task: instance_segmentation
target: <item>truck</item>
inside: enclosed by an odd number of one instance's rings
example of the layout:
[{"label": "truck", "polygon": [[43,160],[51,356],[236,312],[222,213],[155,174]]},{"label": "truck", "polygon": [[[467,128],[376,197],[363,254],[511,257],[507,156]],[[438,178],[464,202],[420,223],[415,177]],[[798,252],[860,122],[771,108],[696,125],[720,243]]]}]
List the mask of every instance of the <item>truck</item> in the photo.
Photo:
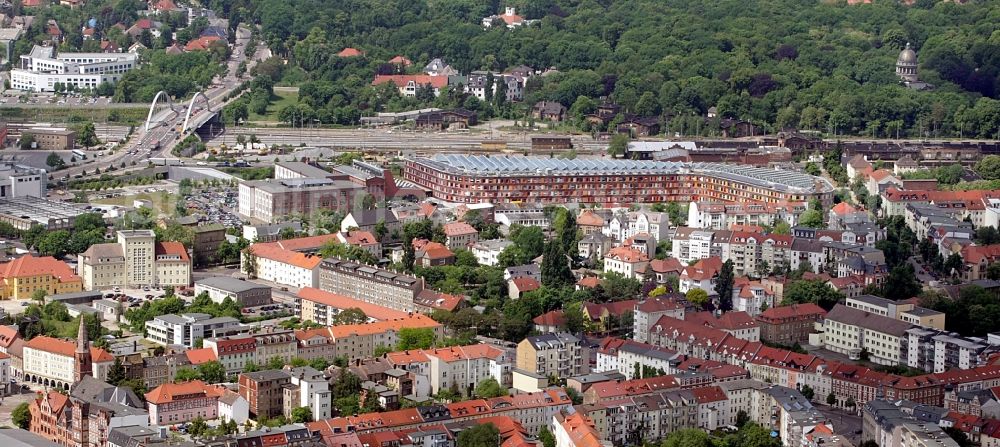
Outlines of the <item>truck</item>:
[{"label": "truck", "polygon": [[149,163],[159,166],[175,166],[184,165],[183,161],[179,159],[169,158],[149,158]]}]

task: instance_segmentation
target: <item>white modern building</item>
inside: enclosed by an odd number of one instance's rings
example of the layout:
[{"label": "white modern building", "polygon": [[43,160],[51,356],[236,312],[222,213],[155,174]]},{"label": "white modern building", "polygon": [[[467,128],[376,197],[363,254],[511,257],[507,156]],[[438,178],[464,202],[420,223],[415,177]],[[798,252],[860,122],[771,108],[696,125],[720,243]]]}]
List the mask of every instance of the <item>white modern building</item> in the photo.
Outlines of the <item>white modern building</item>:
[{"label": "white modern building", "polygon": [[21,56],[19,67],[12,69],[10,74],[11,88],[39,92],[54,92],[57,83],[73,89],[95,89],[103,83],[114,84],[122,78],[125,73],[137,67],[139,56],[133,53],[56,53],[56,48],[35,45],[29,54]]},{"label": "white modern building", "polygon": [[498,265],[498,257],[506,248],[513,244],[513,242],[505,239],[495,239],[491,240],[481,240],[471,246],[472,253],[476,256],[477,262],[481,265],[494,266]]},{"label": "white modern building", "polygon": [[245,332],[249,329],[241,324],[238,319],[231,317],[213,317],[207,314],[197,313],[179,315],[171,314],[158,316],[146,323],[147,339],[161,345],[179,345],[191,349],[199,339],[203,340]]}]

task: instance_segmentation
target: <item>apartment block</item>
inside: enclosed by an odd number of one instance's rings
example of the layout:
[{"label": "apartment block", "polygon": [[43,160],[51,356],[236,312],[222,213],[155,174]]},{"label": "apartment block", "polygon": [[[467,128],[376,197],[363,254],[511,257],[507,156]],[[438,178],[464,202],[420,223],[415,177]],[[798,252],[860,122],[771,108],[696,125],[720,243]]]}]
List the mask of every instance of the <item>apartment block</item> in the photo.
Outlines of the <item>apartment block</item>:
[{"label": "apartment block", "polygon": [[240,374],[238,379],[239,387],[239,394],[248,401],[250,414],[259,420],[269,419],[284,415],[284,387],[290,384],[292,378],[287,371],[280,370],[266,370]]},{"label": "apartment block", "polygon": [[549,204],[574,202],[612,205],[665,202],[688,202],[700,199],[733,202],[807,201],[816,198],[826,205],[832,204],[833,186],[826,180],[805,174],[752,167],[710,163],[692,163],[632,160],[567,160],[536,157],[509,157],[501,158],[472,155],[441,154],[432,157],[409,159],[404,170],[405,179],[431,190],[435,197],[451,202],[468,203],[488,202],[494,204],[520,202]]},{"label": "apartment block", "polygon": [[958,334],[924,327],[919,327],[906,330],[906,335],[904,349],[906,365],[913,368],[918,368],[928,372],[941,373],[951,369],[968,369],[987,365],[989,357],[1000,351],[1000,346],[978,337],[963,337]]},{"label": "apartment block", "polygon": [[761,330],[761,340],[766,342],[790,346],[799,343],[807,342],[810,334],[814,332],[816,323],[822,321],[826,314],[825,310],[812,303],[796,304],[769,308],[755,318]]},{"label": "apartment block", "polygon": [[36,257],[28,254],[9,262],[0,264],[0,299],[13,299],[18,300],[31,299],[33,294],[40,289],[49,295],[83,291],[83,281],[67,264],[52,257]]},{"label": "apartment block", "polygon": [[855,359],[860,358],[863,352],[867,352],[872,362],[884,365],[897,365],[904,361],[903,347],[905,343],[906,331],[913,326],[909,323],[838,304],[826,316],[823,326],[823,337],[825,348],[847,355]]},{"label": "apartment block", "polygon": [[438,337],[443,336],[443,326],[423,314],[414,314],[407,317],[370,323],[351,325],[342,325],[323,328],[296,331],[295,335],[298,341],[298,356],[305,359],[344,357],[352,361],[374,356],[376,348],[394,346],[398,343],[398,331],[403,328],[431,328]]},{"label": "apartment block", "polygon": [[389,364],[417,375],[416,383],[427,382],[430,386],[430,393],[435,394],[444,389],[456,390],[464,396],[470,396],[478,383],[486,378],[494,378],[504,389],[512,386],[513,359],[503,350],[483,344],[434,349],[396,352],[385,354]]},{"label": "apartment block", "polygon": [[912,303],[898,302],[871,295],[861,295],[854,297],[848,297],[845,303],[847,307],[854,308],[866,312],[902,321],[914,325],[944,331],[946,315],[941,312],[916,306]]},{"label": "apartment block", "polygon": [[331,326],[338,323],[337,317],[342,311],[350,309],[360,309],[371,322],[403,318],[407,316],[406,312],[399,311],[356,300],[343,295],[312,288],[304,288],[299,290],[295,300],[297,312],[302,321],[312,321],[324,326]]},{"label": "apartment block", "polygon": [[326,258],[319,265],[319,289],[328,292],[332,292],[361,301],[390,309],[406,312],[414,312],[414,301],[424,288],[422,279],[380,268],[334,258]]},{"label": "apartment block", "polygon": [[331,417],[332,407],[330,384],[323,373],[309,366],[286,369],[290,380],[289,385],[284,387],[284,398],[283,409],[285,418],[291,421],[291,413],[296,408],[302,407],[309,408],[314,420],[321,420]]},{"label": "apartment block", "polygon": [[590,349],[586,342],[568,333],[555,333],[528,337],[518,344],[517,351],[516,367],[521,370],[541,375],[550,375],[561,378],[566,378],[590,373],[589,358]]}]

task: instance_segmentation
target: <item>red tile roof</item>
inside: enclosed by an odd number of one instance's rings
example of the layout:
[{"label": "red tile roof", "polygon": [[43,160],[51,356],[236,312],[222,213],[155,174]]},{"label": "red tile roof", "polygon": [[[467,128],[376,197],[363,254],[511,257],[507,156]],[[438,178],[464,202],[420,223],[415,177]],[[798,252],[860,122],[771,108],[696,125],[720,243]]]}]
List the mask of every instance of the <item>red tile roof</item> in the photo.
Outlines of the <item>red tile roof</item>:
[{"label": "red tile roof", "polygon": [[448,237],[463,235],[473,234],[477,234],[478,232],[475,228],[468,224],[464,222],[454,222],[443,225],[443,230]]},{"label": "red tile roof", "polygon": [[584,226],[603,227],[605,223],[604,219],[600,216],[592,211],[588,210],[583,210],[576,219],[577,226]]},{"label": "red tile roof", "polygon": [[623,246],[622,246],[611,249],[605,256],[607,258],[629,263],[649,262],[649,258],[648,255],[637,250]]},{"label": "red tile roof", "polygon": [[199,365],[211,361],[216,361],[217,357],[214,351],[210,348],[201,348],[199,349],[190,349],[184,352],[186,356],[192,365]]},{"label": "red tile roof", "polygon": [[579,411],[572,414],[566,415],[560,423],[562,430],[567,434],[571,443],[574,447],[603,447],[602,439],[595,427],[593,421],[583,415]]},{"label": "red tile roof", "polygon": [[717,318],[710,312],[704,311],[685,314],[685,319],[694,322],[710,327],[727,331],[731,331],[754,328],[759,326],[750,315],[742,311],[734,311],[728,312]]},{"label": "red tile roof", "polygon": [[678,259],[674,258],[668,258],[666,259],[655,259],[650,262],[650,267],[654,272],[661,273],[668,273],[675,272],[679,274],[683,269],[684,267]]},{"label": "red tile roof", "polygon": [[535,325],[559,327],[564,326],[566,322],[566,320],[562,310],[553,310],[536,317],[532,320]]},{"label": "red tile roof", "polygon": [[846,202],[841,202],[830,209],[834,213],[843,216],[845,215],[857,213],[859,210]]},{"label": "red tile roof", "polygon": [[693,265],[684,268],[681,274],[682,277],[686,277],[696,281],[701,281],[710,279],[718,274],[722,267],[723,261],[718,257],[710,257],[699,260]]},{"label": "red tile roof", "polygon": [[448,77],[444,76],[416,75],[377,75],[371,85],[378,85],[389,82],[394,83],[397,88],[403,88],[412,83],[416,86],[420,86],[429,85],[433,88],[439,89],[448,86]]},{"label": "red tile roof", "polygon": [[425,258],[433,260],[446,259],[454,256],[454,253],[443,244],[436,242],[427,242],[418,250],[423,253],[417,255],[421,258]]},{"label": "red tile roof", "polygon": [[356,230],[338,233],[338,239],[343,243],[355,246],[370,246],[379,244],[378,239],[370,231]]},{"label": "red tile roof", "polygon": [[538,281],[532,278],[528,277],[518,277],[511,280],[511,281],[518,291],[522,293],[538,289],[542,286]]},{"label": "red tile roof", "polygon": [[699,404],[704,404],[714,402],[726,401],[728,398],[724,391],[719,386],[708,386],[704,387],[694,388],[690,390]]},{"label": "red tile roof", "polygon": [[345,48],[336,55],[339,57],[351,57],[362,56],[365,54],[360,50],[353,48],[349,47]]},{"label": "red tile roof", "polygon": [[601,284],[600,278],[595,276],[587,276],[578,280],[576,284],[582,287],[591,288],[595,288]]},{"label": "red tile roof", "polygon": [[412,65],[412,62],[407,58],[405,56],[399,55],[389,60],[388,63],[398,65],[408,66]]},{"label": "red tile roof", "polygon": [[217,398],[222,396],[223,392],[220,388],[208,385],[200,380],[196,380],[183,383],[166,383],[155,388],[146,394],[146,398],[147,402],[158,405],[168,403],[173,401],[194,398]]},{"label": "red tile roof", "polygon": [[12,261],[0,265],[0,280],[7,278],[20,278],[44,275],[50,275],[60,280],[60,282],[67,282],[82,281],[82,279],[64,262],[58,260],[50,256],[42,257],[35,257],[29,254]]},{"label": "red tile roof", "polygon": [[184,49],[187,51],[201,51],[208,50],[213,42],[221,40],[221,38],[214,35],[210,35],[197,38],[190,41],[185,45]]},{"label": "red tile roof", "polygon": [[995,244],[991,245],[980,246],[974,245],[969,245],[962,248],[961,253],[962,257],[966,263],[973,264],[979,264],[985,261],[993,261],[1000,257],[1000,244]]},{"label": "red tile roof", "polygon": [[764,321],[777,321],[792,318],[809,317],[818,316],[820,319],[826,315],[826,311],[814,303],[807,303],[803,304],[794,304],[786,306],[779,306],[767,309],[758,316],[758,319]]},{"label": "red tile roof", "polygon": [[392,331],[398,332],[401,328],[439,328],[441,325],[429,317],[421,314],[414,314],[405,318],[401,318],[371,323],[356,325],[345,325],[335,326],[328,328],[330,335],[335,339],[353,336],[363,336]]},{"label": "red tile roof", "polygon": [[181,261],[189,262],[190,258],[186,249],[181,242],[169,241],[162,242],[157,242],[155,246],[155,252],[156,256],[167,255],[172,255],[180,257]]},{"label": "red tile roof", "polygon": [[0,325],[0,347],[9,348],[14,342],[16,340],[20,339],[20,336],[16,327],[12,326]]},{"label": "red tile roof", "polygon": [[[26,343],[25,347],[69,357],[74,356],[76,351],[76,345],[75,341],[70,341],[44,336],[36,336]],[[99,363],[114,361],[114,357],[103,349],[95,347],[90,347],[91,356],[92,362]]]}]

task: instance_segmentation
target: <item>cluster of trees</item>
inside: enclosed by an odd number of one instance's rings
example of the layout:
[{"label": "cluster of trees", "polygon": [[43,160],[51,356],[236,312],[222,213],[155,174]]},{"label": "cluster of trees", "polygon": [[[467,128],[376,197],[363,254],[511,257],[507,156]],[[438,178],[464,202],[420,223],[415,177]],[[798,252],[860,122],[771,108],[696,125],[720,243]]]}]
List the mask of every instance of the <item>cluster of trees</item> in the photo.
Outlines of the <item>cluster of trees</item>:
[{"label": "cluster of trees", "polygon": [[178,314],[183,312],[192,313],[203,313],[218,317],[226,316],[245,320],[238,303],[228,297],[220,303],[215,302],[204,292],[195,297],[189,305],[182,299],[174,295],[172,290],[168,289],[163,298],[150,301],[144,301],[139,307],[131,307],[125,311],[125,316],[129,323],[129,327],[132,331],[145,334],[145,323],[160,315],[171,314]]},{"label": "cluster of trees", "polygon": [[986,334],[1000,330],[1000,303],[994,293],[975,285],[971,285],[961,288],[958,300],[942,294],[929,292],[921,295],[921,306],[947,313],[946,329],[967,336],[986,336]]},{"label": "cluster of trees", "polygon": [[105,242],[104,236],[107,226],[100,214],[94,213],[85,213],[76,217],[73,231],[59,230],[48,232],[41,225],[36,225],[21,233],[21,238],[27,247],[36,249],[42,256],[52,256],[59,258],[68,254],[77,254],[86,251],[91,245]]},{"label": "cluster of trees", "polygon": [[[385,61],[400,53],[415,61],[413,72],[434,57],[442,57],[462,72],[479,69],[500,70],[522,64],[537,68],[555,67],[560,72],[528,82],[526,104],[542,99],[562,102],[576,123],[603,97],[613,98],[626,112],[669,119],[666,131],[690,134],[719,132],[718,120],[706,122],[703,118],[709,107],[717,106],[719,117],[746,119],[772,132],[788,127],[879,137],[929,135],[995,136],[1000,60],[986,5],[939,5],[928,2],[906,5],[890,2],[857,8],[822,1],[791,9],[774,0],[751,6],[731,0],[709,4],[688,0],[666,4],[652,0],[583,3],[567,0],[513,1],[502,6],[517,6],[519,15],[540,20],[536,25],[509,30],[504,27],[481,28],[480,18],[497,12],[499,5],[468,0],[376,2],[369,0],[341,3],[318,0],[216,0],[222,10],[240,11],[256,18],[271,49],[291,62],[283,77],[302,82],[301,98],[322,122],[353,123],[362,111],[400,110],[425,105],[444,107],[463,106],[487,114],[505,114],[505,109],[466,96],[449,87],[436,98],[403,98],[389,85],[371,86],[373,74],[399,72],[399,68],[385,65]],[[896,58],[907,42],[913,43],[920,55],[921,78],[937,86],[931,91],[917,91],[902,86],[893,71]],[[348,46],[365,50],[365,56],[340,59],[335,53]],[[520,117],[524,111],[506,111]]]},{"label": "cluster of trees", "polygon": [[212,53],[203,51],[189,52],[176,55],[170,55],[163,51],[155,51],[147,53],[148,63],[128,72],[115,84],[114,102],[151,102],[158,91],[163,90],[173,98],[183,98],[210,84],[213,78],[222,72],[225,66]]},{"label": "cluster of trees", "polygon": [[100,317],[93,314],[87,314],[71,318],[65,304],[57,301],[41,304],[45,295],[43,290],[31,297],[39,302],[30,304],[18,320],[19,330],[26,340],[39,335],[44,335],[56,338],[73,339],[77,338],[81,317],[88,331],[88,338],[93,342],[102,341],[102,336],[108,333],[107,329],[102,327]]}]

